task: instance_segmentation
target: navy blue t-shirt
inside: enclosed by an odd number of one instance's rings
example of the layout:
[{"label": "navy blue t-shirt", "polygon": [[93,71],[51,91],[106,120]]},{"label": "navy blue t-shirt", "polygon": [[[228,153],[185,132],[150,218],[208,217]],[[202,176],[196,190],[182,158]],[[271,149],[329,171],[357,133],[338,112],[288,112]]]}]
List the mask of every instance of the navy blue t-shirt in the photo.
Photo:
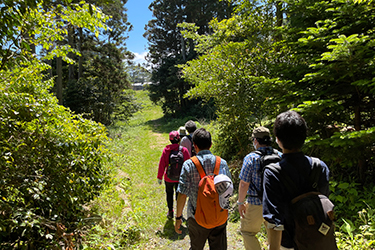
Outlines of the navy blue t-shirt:
[{"label": "navy blue t-shirt", "polygon": [[[289,210],[289,205],[292,199],[311,190],[309,183],[306,179],[309,175],[311,171],[311,165],[312,161],[310,157],[306,156],[301,152],[293,153],[283,154],[282,159],[278,164],[281,166],[281,170],[288,175],[298,188],[293,194],[289,193],[285,186],[280,181],[280,173],[275,173],[268,169],[265,170],[263,186],[264,190],[263,199],[263,218],[269,223],[269,227],[273,228],[276,230],[282,230],[283,232],[281,246],[288,248],[293,248],[294,246],[293,240],[294,232],[294,223]],[[326,164],[321,160],[322,172],[318,184],[318,191],[327,196],[329,193],[329,170]],[[298,170],[295,168],[301,168]]]}]

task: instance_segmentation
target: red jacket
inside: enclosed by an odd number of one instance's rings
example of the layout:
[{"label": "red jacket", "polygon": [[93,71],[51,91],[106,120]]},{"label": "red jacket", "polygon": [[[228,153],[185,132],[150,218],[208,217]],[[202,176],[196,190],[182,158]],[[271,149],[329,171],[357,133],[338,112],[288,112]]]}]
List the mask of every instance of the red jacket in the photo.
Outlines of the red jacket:
[{"label": "red jacket", "polygon": [[[174,150],[178,150],[179,144],[169,144],[171,145],[167,145],[164,149],[159,162],[159,166],[157,178],[161,180],[163,179],[163,174],[164,176],[164,180],[167,182],[179,182],[177,181],[173,181],[168,178],[167,175],[166,171],[168,166],[169,166],[169,156],[171,151]],[[190,159],[190,155],[188,151],[185,147],[182,147],[182,152],[184,157],[184,161],[187,161],[185,160]]]}]

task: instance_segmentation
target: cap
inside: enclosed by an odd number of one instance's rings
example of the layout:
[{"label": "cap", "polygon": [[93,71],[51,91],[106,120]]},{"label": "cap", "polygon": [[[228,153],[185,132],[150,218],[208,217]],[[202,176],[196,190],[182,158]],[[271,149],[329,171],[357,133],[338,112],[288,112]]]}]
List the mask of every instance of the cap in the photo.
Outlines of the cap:
[{"label": "cap", "polygon": [[176,131],[171,131],[169,134],[169,139],[172,140],[176,140],[180,139],[179,133]]},{"label": "cap", "polygon": [[229,209],[229,198],[232,196],[233,192],[233,184],[231,180],[227,175],[221,174],[216,176],[215,175],[214,181],[215,187],[219,195],[219,201],[221,208],[225,209]]},{"label": "cap", "polygon": [[184,128],[183,126],[179,128],[178,131],[180,136],[184,136],[187,135],[185,127]]},{"label": "cap", "polygon": [[255,138],[259,138],[270,137],[270,132],[268,128],[264,127],[260,126],[262,127],[258,127],[253,130],[252,137]]}]

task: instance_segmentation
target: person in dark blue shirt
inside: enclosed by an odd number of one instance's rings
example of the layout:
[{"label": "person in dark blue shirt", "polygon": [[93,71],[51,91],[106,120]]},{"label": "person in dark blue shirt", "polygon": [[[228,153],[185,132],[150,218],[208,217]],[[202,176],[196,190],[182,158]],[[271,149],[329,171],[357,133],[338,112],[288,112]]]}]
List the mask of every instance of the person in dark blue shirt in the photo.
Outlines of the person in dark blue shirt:
[{"label": "person in dark blue shirt", "polygon": [[[295,197],[304,193],[309,189],[308,183],[304,177],[310,175],[312,162],[311,158],[303,154],[301,150],[307,136],[307,125],[304,119],[295,111],[288,111],[278,115],[274,124],[274,133],[277,143],[282,150],[283,154],[281,161],[278,163],[285,174],[288,175],[298,188],[294,194],[289,193],[287,189],[280,180],[281,174],[268,169],[264,171],[263,194],[263,218],[267,221],[269,245],[269,250],[276,250],[295,249],[295,245],[293,240],[294,234],[294,223],[291,212],[289,208],[290,201]],[[319,162],[322,167],[318,184],[318,191],[328,197],[329,191],[329,170],[326,164],[322,161]]]}]

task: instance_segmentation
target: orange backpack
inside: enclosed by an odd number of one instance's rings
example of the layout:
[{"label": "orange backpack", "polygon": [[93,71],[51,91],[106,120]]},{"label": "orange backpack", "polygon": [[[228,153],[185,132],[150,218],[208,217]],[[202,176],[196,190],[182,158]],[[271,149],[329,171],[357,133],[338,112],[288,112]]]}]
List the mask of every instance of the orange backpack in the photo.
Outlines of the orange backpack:
[{"label": "orange backpack", "polygon": [[224,224],[227,220],[228,216],[228,210],[220,208],[219,197],[214,184],[214,177],[219,174],[221,158],[216,155],[216,161],[214,170],[213,174],[206,175],[206,174],[201,164],[196,156],[191,158],[191,159],[195,165],[200,175],[201,181],[200,179],[199,185],[197,201],[197,205],[195,213],[195,219],[198,224],[207,229],[211,229]]}]

